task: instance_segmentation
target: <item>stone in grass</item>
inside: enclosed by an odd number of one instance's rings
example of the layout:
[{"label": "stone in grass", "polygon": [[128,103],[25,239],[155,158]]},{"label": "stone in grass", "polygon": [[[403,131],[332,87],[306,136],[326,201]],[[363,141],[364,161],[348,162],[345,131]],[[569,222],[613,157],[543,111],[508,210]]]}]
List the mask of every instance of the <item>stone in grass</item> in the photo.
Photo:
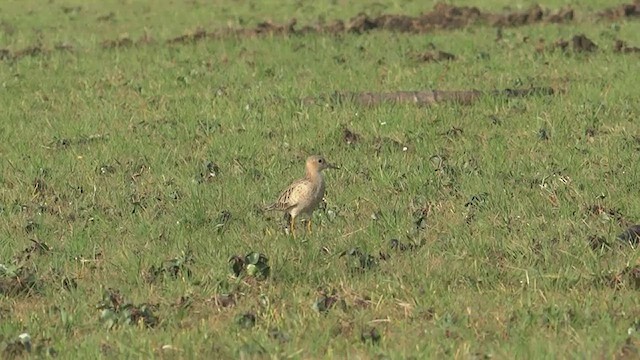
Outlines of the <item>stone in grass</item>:
[{"label": "stone in grass", "polygon": [[640,240],[640,225],[632,225],[623,232],[617,236],[617,239],[621,241],[635,246],[639,244]]}]

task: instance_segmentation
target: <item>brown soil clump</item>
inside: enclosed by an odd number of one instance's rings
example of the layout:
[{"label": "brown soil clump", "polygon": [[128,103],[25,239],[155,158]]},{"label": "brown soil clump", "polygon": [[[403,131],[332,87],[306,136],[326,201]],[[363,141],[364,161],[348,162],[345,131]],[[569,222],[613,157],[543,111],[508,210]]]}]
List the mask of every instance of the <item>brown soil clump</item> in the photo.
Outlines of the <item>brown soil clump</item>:
[{"label": "brown soil clump", "polygon": [[541,22],[554,23],[563,23],[572,21],[574,17],[574,9],[568,8],[553,12],[543,9],[537,5],[523,12],[514,12],[505,14],[489,13],[484,13],[476,7],[460,6],[439,3],[434,6],[432,11],[416,16],[386,14],[375,17],[364,14],[360,14],[346,21],[338,20],[326,24],[308,25],[299,27],[295,18],[284,24],[279,24],[268,21],[263,22],[252,28],[224,28],[208,32],[202,29],[167,40],[168,43],[184,43],[196,41],[208,38],[245,37],[264,35],[277,35],[284,36],[303,35],[313,33],[336,35],[347,33],[363,34],[370,31],[377,30],[406,33],[425,33],[441,29],[447,30],[464,28],[479,23],[486,23],[498,27],[511,27],[527,25]]},{"label": "brown soil clump", "polygon": [[581,35],[575,35],[572,39],[572,44],[574,52],[592,52],[597,50],[598,46],[592,41],[584,35],[580,34]]},{"label": "brown soil clump", "polygon": [[630,53],[638,53],[640,52],[640,48],[638,47],[630,46],[624,41],[620,40],[615,40],[613,51],[616,53],[621,53],[625,54]]},{"label": "brown soil clump", "polygon": [[[558,49],[564,52],[571,50],[576,53],[589,52],[593,52],[597,50],[598,46],[592,41],[583,34],[573,36],[570,42],[562,38],[557,40],[550,46],[550,50]],[[536,52],[544,52],[544,40],[540,40],[536,46]]]},{"label": "brown soil clump", "polygon": [[635,0],[633,3],[625,4],[615,7],[606,9],[598,14],[600,17],[612,20],[628,17],[640,17],[640,0]]},{"label": "brown soil clump", "polygon": [[143,45],[154,43],[154,39],[150,35],[145,33],[139,39],[135,41],[129,37],[125,36],[115,39],[106,40],[101,43],[102,47],[106,49],[123,48],[129,47]]},{"label": "brown soil clump", "polygon": [[538,4],[525,11],[521,12],[515,12],[504,15],[490,14],[486,15],[493,26],[504,27],[510,27],[523,26],[541,22],[554,23],[563,23],[572,21],[574,17],[574,10],[570,8],[564,9],[551,13],[542,9]]},{"label": "brown soil clump", "polygon": [[452,61],[456,59],[456,56],[450,53],[437,50],[432,51],[428,51],[415,55],[416,60],[420,62],[435,62]]}]

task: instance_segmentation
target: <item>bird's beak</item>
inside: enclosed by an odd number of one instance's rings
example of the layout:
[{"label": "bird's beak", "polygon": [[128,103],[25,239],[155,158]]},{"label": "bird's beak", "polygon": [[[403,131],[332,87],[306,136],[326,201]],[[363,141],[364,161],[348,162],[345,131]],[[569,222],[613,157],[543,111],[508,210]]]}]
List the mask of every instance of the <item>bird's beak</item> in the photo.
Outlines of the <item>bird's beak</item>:
[{"label": "bird's beak", "polygon": [[340,167],[336,165],[329,163],[327,164],[327,168],[334,169],[340,169]]}]

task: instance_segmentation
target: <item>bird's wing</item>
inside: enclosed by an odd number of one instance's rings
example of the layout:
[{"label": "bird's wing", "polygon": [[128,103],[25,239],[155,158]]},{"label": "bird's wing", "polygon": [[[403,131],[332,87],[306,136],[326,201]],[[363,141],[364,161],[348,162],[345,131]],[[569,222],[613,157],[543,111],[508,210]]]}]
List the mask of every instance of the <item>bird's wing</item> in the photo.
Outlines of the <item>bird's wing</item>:
[{"label": "bird's wing", "polygon": [[304,178],[295,181],[286,189],[281,193],[275,203],[270,205],[265,209],[270,210],[281,210],[285,211],[297,205],[298,201],[297,196],[292,196],[300,186],[306,187],[309,180]]}]

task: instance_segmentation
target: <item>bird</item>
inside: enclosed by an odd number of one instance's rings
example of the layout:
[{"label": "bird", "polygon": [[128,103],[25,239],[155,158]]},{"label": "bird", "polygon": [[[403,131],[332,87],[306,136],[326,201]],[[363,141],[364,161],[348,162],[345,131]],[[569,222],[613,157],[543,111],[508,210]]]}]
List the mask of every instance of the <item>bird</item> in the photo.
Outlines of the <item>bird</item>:
[{"label": "bird", "polygon": [[340,168],[326,161],[325,157],[318,155],[312,155],[307,158],[305,165],[306,172],[305,177],[294,181],[281,193],[275,202],[265,207],[265,210],[269,211],[273,210],[282,211],[289,215],[290,229],[293,236],[295,239],[295,219],[300,215],[304,215],[308,217],[307,228],[307,232],[311,234],[311,217],[313,212],[324,198],[325,188],[325,184],[322,171],[326,169],[338,169]]}]

